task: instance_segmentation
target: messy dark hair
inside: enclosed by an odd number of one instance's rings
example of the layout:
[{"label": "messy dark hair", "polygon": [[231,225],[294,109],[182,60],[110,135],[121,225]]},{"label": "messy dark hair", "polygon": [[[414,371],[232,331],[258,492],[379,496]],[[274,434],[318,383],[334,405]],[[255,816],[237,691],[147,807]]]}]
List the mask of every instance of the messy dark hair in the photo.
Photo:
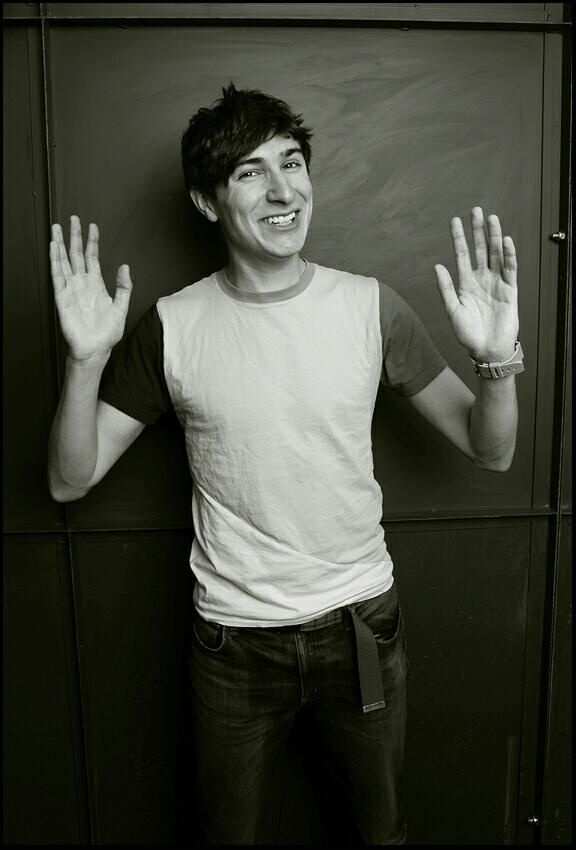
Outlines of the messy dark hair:
[{"label": "messy dark hair", "polygon": [[222,91],[224,95],[209,108],[201,108],[192,117],[181,141],[181,157],[187,191],[193,188],[212,198],[218,185],[227,183],[237,164],[264,142],[276,135],[289,135],[300,145],[308,170],[311,157],[310,139],[313,133],[304,126],[302,116],[296,115],[285,102],[257,90],[237,90],[232,82]]}]

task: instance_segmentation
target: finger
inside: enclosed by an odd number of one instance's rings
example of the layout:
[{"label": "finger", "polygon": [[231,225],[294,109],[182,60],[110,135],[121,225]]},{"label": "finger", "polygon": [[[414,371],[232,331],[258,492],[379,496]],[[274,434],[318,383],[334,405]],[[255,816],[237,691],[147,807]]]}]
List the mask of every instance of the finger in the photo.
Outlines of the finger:
[{"label": "finger", "polygon": [[59,294],[65,287],[65,280],[60,259],[60,253],[58,243],[55,241],[51,241],[49,254],[50,260],[51,275],[53,283],[55,294]]},{"label": "finger", "polygon": [[437,278],[437,286],[445,307],[447,313],[450,317],[460,305],[458,297],[454,287],[452,279],[448,271],[443,265],[437,264],[434,268]]},{"label": "finger", "polygon": [[488,261],[488,254],[483,212],[481,207],[474,207],[471,212],[471,223],[476,265],[477,269],[486,269]]},{"label": "finger", "polygon": [[51,232],[52,240],[58,243],[63,243],[63,234],[61,226],[58,222],[51,225]]},{"label": "finger", "polygon": [[496,215],[492,215],[487,218],[488,227],[489,249],[489,263],[491,271],[501,274],[503,267],[503,257],[502,234],[499,220]]},{"label": "finger", "polygon": [[461,219],[457,217],[451,220],[451,230],[453,245],[457,268],[459,275],[464,275],[469,274],[472,270],[469,251]]},{"label": "finger", "polygon": [[99,232],[95,223],[90,223],[89,228],[85,257],[87,270],[95,273],[100,274],[99,253]]},{"label": "finger", "polygon": [[63,238],[56,243],[58,248],[60,261],[62,272],[66,280],[67,280],[73,276],[72,268],[71,267],[66,250],[63,239]]},{"label": "finger", "polygon": [[72,215],[70,221],[70,263],[74,274],[86,272],[83,251],[81,228],[80,220],[78,216]]},{"label": "finger", "polygon": [[503,279],[512,286],[517,286],[517,270],[518,266],[517,262],[516,251],[514,243],[510,236],[506,236],[503,240]]},{"label": "finger", "polygon": [[114,297],[114,303],[127,313],[130,298],[133,285],[131,280],[129,266],[127,265],[121,265],[118,270],[116,280],[116,289]]},{"label": "finger", "polygon": [[57,247],[60,261],[61,271],[65,278],[65,280],[72,276],[72,272],[65,246],[63,231],[60,224],[54,223],[51,228],[52,238]]}]

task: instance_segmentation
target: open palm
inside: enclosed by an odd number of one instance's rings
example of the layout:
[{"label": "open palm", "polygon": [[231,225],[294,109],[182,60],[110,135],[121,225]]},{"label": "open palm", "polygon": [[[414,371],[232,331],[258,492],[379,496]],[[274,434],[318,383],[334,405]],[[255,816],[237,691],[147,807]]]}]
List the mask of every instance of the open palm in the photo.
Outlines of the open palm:
[{"label": "open palm", "polygon": [[458,275],[458,290],[456,291],[448,270],[442,265],[435,266],[439,290],[456,337],[474,359],[483,362],[502,362],[513,354],[519,326],[517,287],[517,263],[514,243],[510,237],[503,238],[498,218],[494,215],[488,217],[488,240],[485,231],[482,208],[476,207],[471,213],[476,268],[473,268],[462,223],[459,218],[452,219],[451,230]]},{"label": "open palm", "polygon": [[99,233],[96,224],[90,224],[85,255],[83,250],[80,220],[75,216],[71,217],[70,256],[67,255],[60,224],[52,225],[53,239],[50,244],[50,260],[55,299],[62,331],[70,350],[70,356],[76,360],[87,360],[107,357],[113,347],[122,337],[124,330],[132,286],[128,267],[124,265],[119,268],[116,283],[116,292],[113,299],[109,294],[101,274],[98,256]]}]

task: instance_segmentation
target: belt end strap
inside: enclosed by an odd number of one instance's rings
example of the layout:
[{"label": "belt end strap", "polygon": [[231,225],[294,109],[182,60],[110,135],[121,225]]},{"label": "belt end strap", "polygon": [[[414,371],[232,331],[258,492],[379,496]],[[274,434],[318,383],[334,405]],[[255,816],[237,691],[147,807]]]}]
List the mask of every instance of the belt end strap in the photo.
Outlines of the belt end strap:
[{"label": "belt end strap", "polygon": [[362,705],[362,709],[364,713],[367,713],[386,706],[386,702],[387,701],[383,700],[378,702],[367,705]]},{"label": "belt end strap", "polygon": [[367,713],[386,706],[386,702],[384,698],[378,648],[373,634],[369,627],[360,619],[354,610],[349,608],[355,633],[357,664],[362,705],[362,711]]}]

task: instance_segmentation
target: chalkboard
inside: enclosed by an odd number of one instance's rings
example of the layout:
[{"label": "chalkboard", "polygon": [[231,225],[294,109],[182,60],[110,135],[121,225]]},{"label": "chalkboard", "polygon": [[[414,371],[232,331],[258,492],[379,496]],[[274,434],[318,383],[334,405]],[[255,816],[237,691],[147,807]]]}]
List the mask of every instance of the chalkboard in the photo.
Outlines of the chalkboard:
[{"label": "chalkboard", "polygon": [[[219,27],[91,28],[57,28],[51,33],[52,145],[56,218],[66,225],[71,212],[100,225],[104,274],[111,283],[120,262],[131,264],[135,283],[129,326],[160,296],[181,288],[220,266],[225,256],[213,230],[196,215],[185,191],[179,163],[179,141],[190,114],[220,96],[222,85],[233,79],[238,87],[260,88],[288,101],[314,129],[311,175],[315,189],[315,210],[304,254],[310,261],[384,279],[414,307],[453,369],[473,388],[475,380],[468,356],[455,341],[436,290],[433,263],[442,262],[454,269],[448,222],[453,215],[462,215],[468,226],[470,208],[476,204],[500,216],[505,233],[513,235],[519,255],[521,334],[528,369],[519,379],[520,426],[516,458],[510,472],[500,476],[476,469],[403,402],[384,391],[378,401],[373,428],[375,471],[383,489],[385,517],[459,511],[520,510],[531,508],[539,294],[539,203],[540,193],[542,37],[534,33],[356,29]],[[189,495],[183,478],[173,483],[151,447],[179,439],[175,430],[135,446],[114,473],[122,494],[112,512],[109,494],[96,491],[70,511],[74,527],[91,527],[103,520],[113,527],[153,522],[160,504],[181,523]]]}]

